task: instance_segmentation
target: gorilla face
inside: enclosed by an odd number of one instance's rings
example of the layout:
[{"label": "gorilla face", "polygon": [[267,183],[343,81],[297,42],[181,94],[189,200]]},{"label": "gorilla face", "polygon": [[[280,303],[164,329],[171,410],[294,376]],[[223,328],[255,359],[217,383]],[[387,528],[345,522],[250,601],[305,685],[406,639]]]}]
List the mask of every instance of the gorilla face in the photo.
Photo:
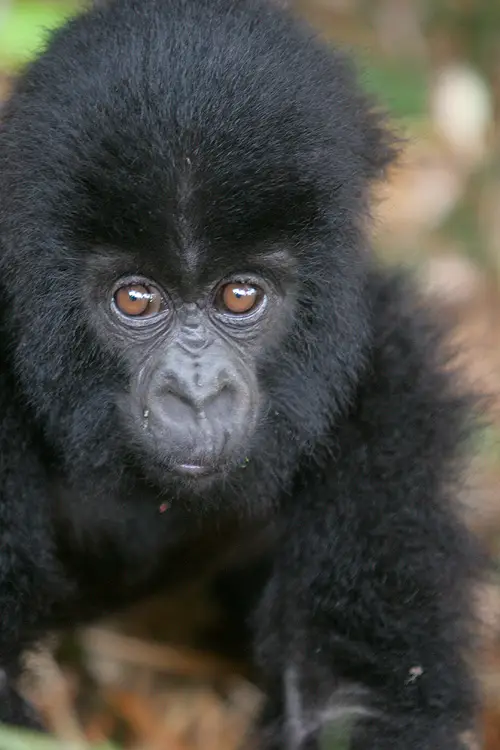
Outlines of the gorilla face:
[{"label": "gorilla face", "polygon": [[216,268],[204,270],[201,276],[193,258],[189,269],[185,253],[180,254],[180,267],[184,284],[176,284],[168,274],[147,275],[130,272],[136,266],[126,254],[102,249],[88,259],[83,287],[89,321],[102,345],[114,351],[126,370],[126,389],[117,392],[118,417],[132,446],[144,456],[146,463],[162,466],[170,473],[194,480],[212,479],[235,465],[243,464],[257,426],[265,412],[266,402],[258,377],[258,364],[271,341],[276,342],[286,324],[287,312],[293,305],[291,260],[284,251],[246,257],[238,268],[237,262],[224,273]]},{"label": "gorilla face", "polygon": [[[259,454],[264,456],[277,441],[286,444],[289,458],[320,435],[348,398],[361,365],[367,330],[364,290],[366,262],[362,248],[366,186],[389,158],[382,131],[361,95],[353,97],[351,74],[346,65],[265,2],[239,16],[236,3],[192,4],[189,13],[202,15],[190,26],[183,3],[142,3],[126,0],[72,21],[27,72],[3,114],[0,156],[0,269],[5,321],[17,377],[43,430],[73,474],[137,462],[161,484],[207,485]],[[272,23],[261,24],[262,13],[274,15]],[[88,34],[92,45],[80,43]],[[132,11],[138,26],[129,24]]]}]

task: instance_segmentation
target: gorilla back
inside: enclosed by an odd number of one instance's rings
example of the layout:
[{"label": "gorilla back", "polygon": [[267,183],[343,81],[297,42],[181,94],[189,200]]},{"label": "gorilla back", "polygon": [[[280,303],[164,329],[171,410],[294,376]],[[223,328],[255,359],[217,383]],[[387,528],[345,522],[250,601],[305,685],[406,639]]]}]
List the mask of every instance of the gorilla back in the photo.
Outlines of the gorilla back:
[{"label": "gorilla back", "polygon": [[[404,279],[377,267],[365,238],[369,188],[392,159],[391,136],[357,85],[349,63],[291,17],[262,0],[113,0],[69,22],[21,77],[2,115],[0,130],[0,406],[0,660],[10,678],[17,674],[20,653],[48,631],[103,613],[213,565],[244,536],[272,528],[272,572],[251,615],[255,656],[270,698],[259,729],[259,747],[295,750],[316,747],[323,727],[350,693],[362,707],[352,738],[352,750],[457,750],[474,720],[474,685],[467,666],[470,624],[469,585],[476,571],[474,546],[452,504],[469,431],[470,411],[443,359],[439,333]],[[28,723],[31,717],[7,681],[0,709],[3,721]]]}]

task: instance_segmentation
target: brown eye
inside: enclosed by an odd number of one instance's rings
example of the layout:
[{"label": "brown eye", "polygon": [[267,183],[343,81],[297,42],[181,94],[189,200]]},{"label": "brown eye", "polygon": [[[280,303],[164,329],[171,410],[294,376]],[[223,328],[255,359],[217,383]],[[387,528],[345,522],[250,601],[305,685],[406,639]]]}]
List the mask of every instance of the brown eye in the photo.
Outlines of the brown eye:
[{"label": "brown eye", "polygon": [[147,317],[155,314],[159,312],[161,308],[161,296],[158,290],[153,287],[140,284],[130,284],[119,288],[114,295],[114,299],[116,307],[122,314],[128,317]]},{"label": "brown eye", "polygon": [[262,300],[262,291],[257,287],[251,284],[229,283],[222,288],[220,298],[222,306],[225,310],[235,315],[242,315],[251,311]]}]

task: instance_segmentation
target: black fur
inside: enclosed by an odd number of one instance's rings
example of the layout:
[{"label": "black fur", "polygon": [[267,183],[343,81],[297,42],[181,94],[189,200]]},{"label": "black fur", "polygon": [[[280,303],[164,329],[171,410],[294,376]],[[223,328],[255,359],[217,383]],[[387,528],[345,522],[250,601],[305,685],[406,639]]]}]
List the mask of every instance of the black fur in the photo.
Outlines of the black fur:
[{"label": "black fur", "polygon": [[[123,605],[160,586],[171,586],[215,560],[223,544],[273,524],[272,574],[252,618],[256,655],[270,693],[260,747],[308,749],[347,691],[365,708],[352,739],[352,750],[459,750],[461,733],[473,725],[475,696],[467,661],[470,644],[470,582],[475,566],[474,547],[453,505],[470,428],[470,409],[444,365],[436,327],[403,279],[375,266],[365,237],[369,187],[392,159],[391,139],[371,104],[357,89],[349,63],[276,8],[258,0],[116,0],[88,12],[54,34],[46,51],[23,75],[3,113],[0,135],[0,663],[15,670],[20,652],[47,631]],[[173,481],[160,485],[156,471],[129,444],[117,421],[116,400],[127,388],[127,368],[119,353],[94,328],[86,278],[89,259],[103,246],[127,250],[136,270],[181,286],[188,242],[204,278],[236,268],[256,249],[284,247],[293,259],[292,282],[286,287],[290,315],[260,351],[257,368],[266,408],[247,453],[248,465],[199,493]],[[20,722],[18,703],[5,698],[0,719]],[[160,515],[157,506],[166,496],[171,509]]]}]

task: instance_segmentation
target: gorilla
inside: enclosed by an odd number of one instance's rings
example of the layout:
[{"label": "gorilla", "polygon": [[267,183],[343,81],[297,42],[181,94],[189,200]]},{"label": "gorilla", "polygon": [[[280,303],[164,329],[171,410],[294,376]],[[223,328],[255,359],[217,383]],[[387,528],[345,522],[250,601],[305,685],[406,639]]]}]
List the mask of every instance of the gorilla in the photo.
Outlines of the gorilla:
[{"label": "gorilla", "polygon": [[0,721],[33,726],[38,720],[16,690],[23,654],[50,632],[93,619],[210,570],[229,571],[246,549],[267,571],[258,584],[249,562],[240,566],[247,597],[252,654],[268,698],[256,731],[257,747],[276,750],[318,749],[327,722],[345,713],[354,716],[350,750],[459,750],[475,724],[477,692],[470,663],[474,634],[471,588],[478,575],[476,546],[456,502],[475,420],[475,407],[450,365],[442,331],[405,273],[388,269],[374,257],[368,238],[371,190],[398,152],[385,117],[357,84],[353,64],[287,11],[266,0],[115,0],[92,6],[51,35],[45,48],[20,76],[2,113],[0,144],[0,661],[5,677],[0,695]]}]

